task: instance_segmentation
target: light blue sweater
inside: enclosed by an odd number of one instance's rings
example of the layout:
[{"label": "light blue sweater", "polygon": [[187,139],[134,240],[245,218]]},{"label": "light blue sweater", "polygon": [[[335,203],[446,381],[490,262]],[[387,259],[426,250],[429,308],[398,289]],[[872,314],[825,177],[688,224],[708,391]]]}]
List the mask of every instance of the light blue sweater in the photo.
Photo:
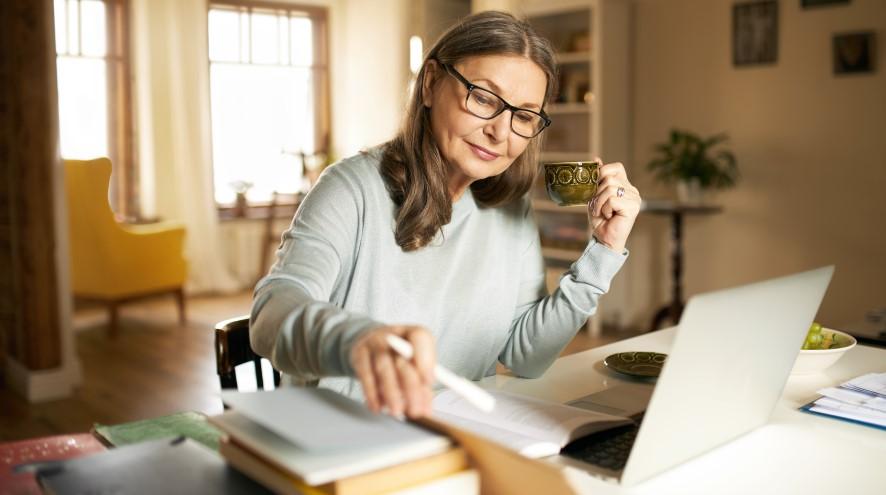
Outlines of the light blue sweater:
[{"label": "light blue sweater", "polygon": [[414,252],[404,252],[394,240],[394,207],[379,171],[379,148],[329,166],[306,198],[285,234],[274,266],[256,287],[251,317],[251,345],[257,353],[270,359],[276,368],[301,382],[320,379],[320,384],[359,399],[363,396],[348,359],[351,345],[362,332],[383,324],[418,324],[426,326],[436,338],[438,362],[461,375],[475,380],[493,374],[498,360],[519,376],[538,377],[546,370],[596,308],[599,296],[607,292],[612,279],[627,258],[592,240],[561,280],[555,293],[546,296],[544,269],[537,229],[528,198],[500,208],[479,208],[469,189],[453,205],[451,221],[431,244]]}]

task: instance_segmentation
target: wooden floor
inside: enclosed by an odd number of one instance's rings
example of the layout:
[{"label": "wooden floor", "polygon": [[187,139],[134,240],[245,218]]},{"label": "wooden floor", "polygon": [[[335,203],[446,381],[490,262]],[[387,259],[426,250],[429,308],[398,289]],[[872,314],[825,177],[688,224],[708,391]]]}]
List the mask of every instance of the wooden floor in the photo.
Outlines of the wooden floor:
[{"label": "wooden floor", "polygon": [[[100,308],[79,309],[75,315],[76,344],[84,379],[71,398],[37,404],[29,404],[5,388],[0,388],[0,442],[48,435],[89,431],[94,423],[113,424],[163,415],[186,410],[198,411],[211,415],[222,412],[222,405],[217,395],[219,389],[213,353],[213,327],[217,321],[248,313],[252,297],[248,292],[231,296],[190,298],[188,302],[188,323],[183,326],[178,323],[173,298],[162,298],[129,305],[121,308],[119,337],[112,339],[107,338],[106,313]],[[593,339],[584,332],[580,332],[563,354],[576,352],[624,337],[620,334]]]}]

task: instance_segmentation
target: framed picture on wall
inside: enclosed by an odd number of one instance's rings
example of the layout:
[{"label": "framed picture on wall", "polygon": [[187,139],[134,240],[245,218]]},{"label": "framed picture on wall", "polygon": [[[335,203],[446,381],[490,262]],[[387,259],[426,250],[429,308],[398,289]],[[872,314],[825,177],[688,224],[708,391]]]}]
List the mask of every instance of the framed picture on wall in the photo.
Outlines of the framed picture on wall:
[{"label": "framed picture on wall", "polygon": [[849,33],[835,34],[833,38],[833,72],[838,75],[843,74],[870,73],[874,71],[873,63],[875,56],[874,52],[875,44],[875,32],[855,32]]},{"label": "framed picture on wall", "polygon": [[733,9],[733,65],[742,66],[764,64],[774,64],[777,59],[778,35],[778,3],[772,0],[734,4]]},{"label": "framed picture on wall", "polygon": [[804,8],[808,8],[824,6],[842,4],[848,4],[851,0],[801,0],[801,6]]}]

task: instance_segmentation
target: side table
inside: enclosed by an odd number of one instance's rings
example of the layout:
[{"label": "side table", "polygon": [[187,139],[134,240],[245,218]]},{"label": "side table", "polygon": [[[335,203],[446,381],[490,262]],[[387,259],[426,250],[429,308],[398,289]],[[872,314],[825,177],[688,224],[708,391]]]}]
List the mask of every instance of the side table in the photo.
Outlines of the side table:
[{"label": "side table", "polygon": [[722,212],[722,207],[717,205],[695,204],[682,203],[670,200],[644,200],[641,208],[642,212],[653,214],[671,216],[671,264],[672,288],[671,301],[656,312],[653,318],[650,330],[655,330],[667,319],[674,325],[678,324],[684,308],[682,285],[682,278],[684,258],[682,242],[683,222],[683,216],[689,214],[703,215],[714,214]]}]

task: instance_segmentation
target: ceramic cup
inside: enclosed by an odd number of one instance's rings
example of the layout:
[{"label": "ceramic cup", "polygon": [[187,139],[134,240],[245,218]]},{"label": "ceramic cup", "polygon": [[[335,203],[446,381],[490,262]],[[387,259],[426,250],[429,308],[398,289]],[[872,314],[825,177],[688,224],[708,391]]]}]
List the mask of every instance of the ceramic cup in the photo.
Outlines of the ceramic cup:
[{"label": "ceramic cup", "polygon": [[586,205],[596,193],[599,176],[599,162],[559,162],[543,164],[546,188],[549,198],[560,206]]}]

